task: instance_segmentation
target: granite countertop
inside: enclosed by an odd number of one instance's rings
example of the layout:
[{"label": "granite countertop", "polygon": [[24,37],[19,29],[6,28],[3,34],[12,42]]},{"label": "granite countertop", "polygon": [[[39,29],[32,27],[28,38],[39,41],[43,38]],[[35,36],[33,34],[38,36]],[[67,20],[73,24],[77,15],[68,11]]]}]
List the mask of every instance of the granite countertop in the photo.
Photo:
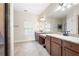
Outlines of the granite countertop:
[{"label": "granite countertop", "polygon": [[53,37],[59,38],[59,39],[68,41],[79,44],[79,38],[77,37],[69,36],[65,36],[61,34],[63,33],[59,34],[61,33],[54,34],[56,33],[42,33],[39,35],[46,36],[47,35]]},{"label": "granite countertop", "polygon": [[39,34],[42,36],[46,36],[48,34]]},{"label": "granite countertop", "polygon": [[42,36],[50,35],[52,34],[39,34]]},{"label": "granite countertop", "polygon": [[58,38],[64,40],[69,41],[74,43],[79,44],[79,38],[77,37],[67,36],[56,34],[47,34],[47,35]]}]

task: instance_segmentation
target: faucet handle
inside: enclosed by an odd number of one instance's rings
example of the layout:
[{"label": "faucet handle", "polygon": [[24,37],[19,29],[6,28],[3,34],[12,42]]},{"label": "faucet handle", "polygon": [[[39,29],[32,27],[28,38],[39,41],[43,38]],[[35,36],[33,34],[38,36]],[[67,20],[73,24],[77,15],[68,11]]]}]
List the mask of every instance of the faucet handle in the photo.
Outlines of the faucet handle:
[{"label": "faucet handle", "polygon": [[70,31],[65,32],[67,33],[68,36]]},{"label": "faucet handle", "polygon": [[71,31],[66,31],[68,33]]},{"label": "faucet handle", "polygon": [[69,32],[71,31],[66,31]]}]

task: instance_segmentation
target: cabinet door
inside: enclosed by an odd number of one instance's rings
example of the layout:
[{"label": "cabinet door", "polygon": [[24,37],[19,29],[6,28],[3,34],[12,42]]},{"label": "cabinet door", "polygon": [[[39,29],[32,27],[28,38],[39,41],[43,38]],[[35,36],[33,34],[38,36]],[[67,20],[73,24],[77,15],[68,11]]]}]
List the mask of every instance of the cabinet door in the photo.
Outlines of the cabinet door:
[{"label": "cabinet door", "polygon": [[61,46],[60,45],[53,42],[51,42],[51,56],[61,56]]},{"label": "cabinet door", "polygon": [[39,36],[39,43],[43,45],[45,44],[45,37],[41,36]]},{"label": "cabinet door", "polygon": [[66,48],[64,48],[63,51],[63,56],[79,56],[79,53],[78,53]]},{"label": "cabinet door", "polygon": [[50,55],[50,37],[48,36],[46,36],[45,43],[46,48]]}]

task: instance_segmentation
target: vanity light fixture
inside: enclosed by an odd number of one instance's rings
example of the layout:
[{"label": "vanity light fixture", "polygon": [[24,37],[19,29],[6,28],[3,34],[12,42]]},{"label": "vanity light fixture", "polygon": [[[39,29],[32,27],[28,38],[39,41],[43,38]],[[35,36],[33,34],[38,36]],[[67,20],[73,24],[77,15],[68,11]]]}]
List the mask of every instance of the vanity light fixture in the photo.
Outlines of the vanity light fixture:
[{"label": "vanity light fixture", "polygon": [[46,20],[43,16],[42,18],[41,16],[40,21],[45,21]]}]

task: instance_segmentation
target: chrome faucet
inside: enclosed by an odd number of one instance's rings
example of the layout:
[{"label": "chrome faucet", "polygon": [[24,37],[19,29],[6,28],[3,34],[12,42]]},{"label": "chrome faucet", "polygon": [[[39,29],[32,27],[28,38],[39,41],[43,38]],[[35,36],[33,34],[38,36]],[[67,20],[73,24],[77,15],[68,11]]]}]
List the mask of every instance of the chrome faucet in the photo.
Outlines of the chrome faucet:
[{"label": "chrome faucet", "polygon": [[62,35],[68,36],[70,31],[64,31],[64,34]]}]

